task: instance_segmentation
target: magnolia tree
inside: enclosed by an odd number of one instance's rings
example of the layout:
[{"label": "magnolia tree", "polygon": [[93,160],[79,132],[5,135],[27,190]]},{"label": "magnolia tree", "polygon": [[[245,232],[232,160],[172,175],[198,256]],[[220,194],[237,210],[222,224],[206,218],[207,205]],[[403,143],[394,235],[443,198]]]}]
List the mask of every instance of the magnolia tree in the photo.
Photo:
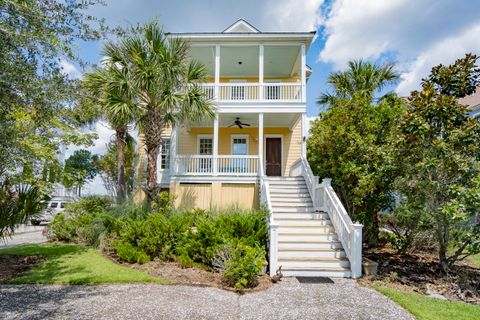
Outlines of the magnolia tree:
[{"label": "magnolia tree", "polygon": [[430,226],[436,240],[441,267],[446,270],[455,262],[468,256],[480,252],[480,218],[479,214],[480,202],[480,122],[468,116],[467,107],[459,103],[458,99],[474,92],[476,87],[480,82],[480,69],[476,66],[477,56],[469,54],[449,66],[440,65],[432,69],[430,76],[422,81],[422,90],[412,92],[408,100],[408,110],[399,123],[399,133],[396,150],[396,156],[399,170],[402,174],[397,180],[397,189],[401,195],[400,206],[397,213],[408,212],[411,216],[409,220],[422,221]]}]

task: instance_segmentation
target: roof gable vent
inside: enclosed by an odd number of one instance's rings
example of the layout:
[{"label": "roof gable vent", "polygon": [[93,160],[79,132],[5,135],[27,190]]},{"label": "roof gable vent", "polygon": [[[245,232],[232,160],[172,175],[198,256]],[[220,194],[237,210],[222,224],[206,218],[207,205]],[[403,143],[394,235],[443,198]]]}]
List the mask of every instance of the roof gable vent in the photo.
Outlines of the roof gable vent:
[{"label": "roof gable vent", "polygon": [[234,23],[223,31],[223,33],[260,33],[260,31],[252,25],[243,19],[239,19]]}]

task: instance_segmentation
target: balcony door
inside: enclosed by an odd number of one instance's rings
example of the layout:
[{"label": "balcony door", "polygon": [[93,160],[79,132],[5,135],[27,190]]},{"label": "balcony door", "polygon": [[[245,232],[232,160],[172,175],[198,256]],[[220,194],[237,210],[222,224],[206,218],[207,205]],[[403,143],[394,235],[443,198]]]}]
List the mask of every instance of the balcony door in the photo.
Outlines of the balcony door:
[{"label": "balcony door", "polygon": [[282,137],[268,137],[268,135],[265,139],[265,154],[266,176],[281,176],[282,172]]}]

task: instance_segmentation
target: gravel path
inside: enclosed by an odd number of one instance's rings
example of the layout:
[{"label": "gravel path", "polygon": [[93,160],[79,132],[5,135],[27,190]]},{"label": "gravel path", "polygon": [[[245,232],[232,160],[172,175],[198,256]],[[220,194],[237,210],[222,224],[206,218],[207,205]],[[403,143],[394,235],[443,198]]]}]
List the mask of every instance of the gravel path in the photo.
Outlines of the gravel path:
[{"label": "gravel path", "polygon": [[169,286],[148,284],[136,285],[74,286],[44,286],[40,285],[0,286],[0,319],[175,319],[310,319],[372,319],[393,320],[414,319],[407,312],[384,296],[369,289],[361,287],[351,280],[345,279],[337,279],[323,283],[301,283],[295,278],[288,278],[266,291],[241,295],[214,288],[207,288],[183,286]]}]

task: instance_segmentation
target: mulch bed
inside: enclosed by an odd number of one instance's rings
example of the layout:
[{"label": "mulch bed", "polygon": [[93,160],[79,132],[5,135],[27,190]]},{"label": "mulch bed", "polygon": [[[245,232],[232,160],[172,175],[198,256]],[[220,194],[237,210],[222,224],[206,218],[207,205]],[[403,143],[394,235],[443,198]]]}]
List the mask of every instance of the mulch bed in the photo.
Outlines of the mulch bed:
[{"label": "mulch bed", "polygon": [[364,250],[364,256],[378,263],[378,274],[375,276],[365,277],[361,280],[367,283],[378,283],[403,290],[416,292],[429,295],[433,294],[439,294],[445,297],[449,300],[460,301],[476,304],[480,304],[480,269],[471,266],[465,262],[460,262],[446,272],[442,271],[439,267],[437,256],[434,252],[422,252],[403,255],[396,254],[389,246],[383,248],[369,249]]},{"label": "mulch bed", "polygon": [[204,286],[221,288],[222,289],[242,293],[255,292],[265,290],[273,285],[269,276],[265,274],[258,277],[257,285],[253,288],[241,289],[237,289],[226,286],[222,281],[221,274],[212,272],[199,268],[194,267],[182,268],[181,263],[173,262],[152,261],[141,265],[137,264],[127,264],[129,267],[146,272],[152,276],[165,278],[175,284],[198,286]]},{"label": "mulch bed", "polygon": [[29,270],[33,267],[44,261],[44,257],[40,256],[20,256],[14,255],[2,254],[0,257],[0,283],[10,280],[19,276],[23,274]]}]

